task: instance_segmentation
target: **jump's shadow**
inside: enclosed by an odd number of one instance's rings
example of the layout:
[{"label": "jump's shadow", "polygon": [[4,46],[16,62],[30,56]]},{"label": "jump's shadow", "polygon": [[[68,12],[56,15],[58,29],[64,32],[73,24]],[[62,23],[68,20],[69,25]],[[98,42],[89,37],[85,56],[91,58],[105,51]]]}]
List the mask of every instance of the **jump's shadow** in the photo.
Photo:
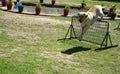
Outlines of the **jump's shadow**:
[{"label": "jump's shadow", "polygon": [[113,30],[119,30],[120,32],[120,28],[116,28]]},{"label": "jump's shadow", "polygon": [[91,49],[92,48],[85,48],[80,46],[78,47],[74,47],[69,49],[65,51],[60,52],[62,53],[71,55],[69,54],[71,54],[82,51],[87,51]]}]

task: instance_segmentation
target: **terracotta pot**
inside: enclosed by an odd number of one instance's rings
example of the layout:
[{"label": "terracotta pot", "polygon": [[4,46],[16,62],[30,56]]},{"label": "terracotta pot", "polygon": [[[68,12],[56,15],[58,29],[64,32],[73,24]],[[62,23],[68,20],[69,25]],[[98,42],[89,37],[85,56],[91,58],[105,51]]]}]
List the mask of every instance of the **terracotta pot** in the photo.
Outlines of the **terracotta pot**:
[{"label": "terracotta pot", "polygon": [[7,5],[7,1],[2,1],[2,6],[6,6]]},{"label": "terracotta pot", "polygon": [[62,16],[67,16],[69,12],[69,10],[64,9],[64,15]]},{"label": "terracotta pot", "polygon": [[7,10],[11,10],[12,8],[12,4],[7,4]]},{"label": "terracotta pot", "polygon": [[55,1],[53,0],[52,1],[52,5],[54,6],[55,5]]},{"label": "terracotta pot", "polygon": [[41,11],[41,8],[35,8],[36,15],[39,15]]},{"label": "terracotta pot", "polygon": [[114,12],[114,9],[112,8],[111,7],[109,11],[111,12]]}]

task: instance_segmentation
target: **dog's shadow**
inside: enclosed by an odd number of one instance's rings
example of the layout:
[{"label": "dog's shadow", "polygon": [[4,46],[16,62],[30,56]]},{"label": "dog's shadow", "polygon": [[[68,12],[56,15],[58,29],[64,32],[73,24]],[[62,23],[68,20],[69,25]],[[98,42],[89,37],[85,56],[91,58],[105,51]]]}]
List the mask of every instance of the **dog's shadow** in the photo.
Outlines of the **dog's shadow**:
[{"label": "dog's shadow", "polygon": [[91,49],[92,48],[85,48],[80,46],[78,47],[74,47],[61,52],[62,53],[70,55],[71,54],[82,51],[87,51]]}]

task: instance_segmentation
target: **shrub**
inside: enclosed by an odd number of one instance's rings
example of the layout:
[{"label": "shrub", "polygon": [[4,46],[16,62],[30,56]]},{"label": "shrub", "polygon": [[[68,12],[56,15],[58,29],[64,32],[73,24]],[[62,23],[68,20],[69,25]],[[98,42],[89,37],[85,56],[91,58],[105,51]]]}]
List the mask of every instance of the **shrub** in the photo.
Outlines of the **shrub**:
[{"label": "shrub", "polygon": [[41,8],[41,4],[39,3],[37,3],[36,6],[36,8]]},{"label": "shrub", "polygon": [[69,10],[70,9],[70,5],[66,4],[64,9]]}]

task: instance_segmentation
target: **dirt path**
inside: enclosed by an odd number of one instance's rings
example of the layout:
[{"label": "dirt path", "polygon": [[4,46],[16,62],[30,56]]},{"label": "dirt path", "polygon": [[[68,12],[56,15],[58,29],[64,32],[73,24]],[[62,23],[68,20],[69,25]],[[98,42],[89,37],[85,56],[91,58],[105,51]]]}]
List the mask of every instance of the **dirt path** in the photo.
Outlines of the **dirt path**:
[{"label": "dirt path", "polygon": [[62,21],[54,19],[51,19],[46,16],[40,16],[30,15],[20,14],[12,13],[8,12],[0,11],[0,19],[7,20],[9,23],[9,21],[13,21],[15,23],[19,23],[32,24],[42,24],[40,25],[45,24],[58,25],[68,25],[71,23],[68,21]]}]

